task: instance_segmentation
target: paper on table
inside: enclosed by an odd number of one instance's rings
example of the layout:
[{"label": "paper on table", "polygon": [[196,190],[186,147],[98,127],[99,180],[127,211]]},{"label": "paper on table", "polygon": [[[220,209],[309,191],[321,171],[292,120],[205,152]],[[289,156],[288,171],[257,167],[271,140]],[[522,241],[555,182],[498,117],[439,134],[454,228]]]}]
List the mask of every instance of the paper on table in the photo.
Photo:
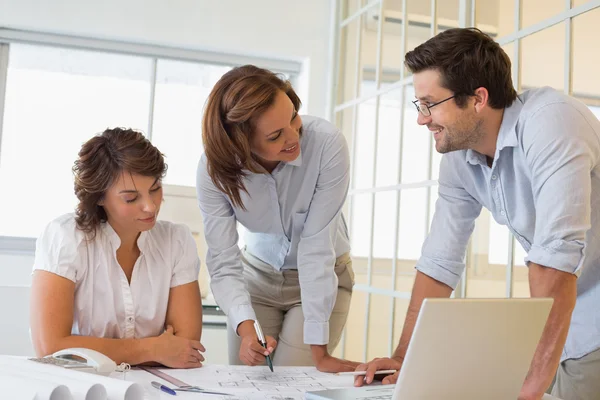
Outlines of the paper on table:
[{"label": "paper on table", "polygon": [[[239,366],[206,365],[200,368],[185,370],[163,369],[161,371],[190,385],[195,385],[205,389],[232,394],[233,397],[211,395],[212,399],[242,400],[267,399],[279,399],[300,400],[304,399],[304,393],[309,390],[320,390],[353,386],[353,377],[341,376],[319,372],[313,367],[276,367],[275,372],[271,372],[266,366],[257,366],[253,367]],[[127,378],[140,382],[144,380],[152,380],[151,375],[144,371],[131,371],[133,374]],[[182,394],[186,392],[178,392]]]},{"label": "paper on table", "polygon": [[139,400],[143,400],[143,388],[138,384],[131,382],[111,378],[95,374],[71,370],[61,367],[37,363],[21,357],[2,356],[0,359],[0,374],[6,375],[19,376],[29,379],[34,376],[39,379],[48,380],[52,382],[59,382],[68,388],[71,392],[74,399],[95,400]]}]

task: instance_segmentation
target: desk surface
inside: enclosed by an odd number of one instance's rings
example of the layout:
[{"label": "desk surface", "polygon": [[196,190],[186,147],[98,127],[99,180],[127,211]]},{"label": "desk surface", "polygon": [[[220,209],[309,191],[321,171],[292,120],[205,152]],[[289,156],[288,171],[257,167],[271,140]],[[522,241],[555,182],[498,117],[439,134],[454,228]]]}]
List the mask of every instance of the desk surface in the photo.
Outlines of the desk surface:
[{"label": "desk surface", "polygon": [[[266,367],[254,367],[207,365],[199,369],[191,370],[162,370],[174,377],[192,385],[197,384],[205,388],[233,394],[234,396],[209,395],[197,393],[179,392],[175,398],[184,399],[241,400],[303,400],[307,387],[314,385],[312,390],[326,389],[322,387],[353,387],[353,378],[348,376],[340,377],[330,374],[319,373],[316,369],[303,367],[297,368],[289,367],[275,376],[266,371]],[[176,386],[142,370],[135,369],[126,373],[125,380],[139,383],[144,389],[147,400],[168,399],[173,399],[173,396],[152,387],[151,382],[155,380],[172,388]],[[545,395],[542,400],[560,400],[549,395]],[[113,376],[122,379],[121,373]]]}]

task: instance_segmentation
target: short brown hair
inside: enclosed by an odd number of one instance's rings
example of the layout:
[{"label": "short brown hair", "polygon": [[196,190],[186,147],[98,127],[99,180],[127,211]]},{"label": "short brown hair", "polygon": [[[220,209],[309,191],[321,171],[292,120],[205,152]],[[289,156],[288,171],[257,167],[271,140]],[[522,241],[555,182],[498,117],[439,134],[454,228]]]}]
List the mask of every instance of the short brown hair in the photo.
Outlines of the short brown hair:
[{"label": "short brown hair", "polygon": [[246,65],[235,68],[223,75],[213,88],[206,103],[202,125],[202,135],[209,176],[217,188],[228,195],[234,205],[244,208],[239,191],[247,191],[242,181],[245,174],[244,170],[256,173],[265,173],[253,156],[250,147],[250,136],[254,130],[254,120],[273,105],[278,93],[283,91],[290,99],[297,112],[301,105],[301,101],[293,89],[291,83],[272,72],[252,65]]},{"label": "short brown hair", "polygon": [[430,69],[439,70],[441,77],[441,85],[450,90],[456,95],[455,102],[460,107],[464,107],[467,99],[478,87],[485,87],[489,93],[489,103],[492,108],[501,109],[510,106],[517,96],[511,77],[511,62],[508,56],[496,41],[476,28],[453,28],[440,33],[406,54],[404,63],[413,74]]},{"label": "short brown hair", "polygon": [[104,197],[107,191],[112,185],[120,174],[124,172],[146,176],[161,178],[166,174],[167,167],[162,153],[146,139],[142,133],[129,129],[116,128],[108,129],[84,143],[73,166],[74,180],[74,191],[79,201],[76,210],[76,222],[79,229],[93,236],[98,225],[107,221],[107,215],[103,207],[98,204]]}]

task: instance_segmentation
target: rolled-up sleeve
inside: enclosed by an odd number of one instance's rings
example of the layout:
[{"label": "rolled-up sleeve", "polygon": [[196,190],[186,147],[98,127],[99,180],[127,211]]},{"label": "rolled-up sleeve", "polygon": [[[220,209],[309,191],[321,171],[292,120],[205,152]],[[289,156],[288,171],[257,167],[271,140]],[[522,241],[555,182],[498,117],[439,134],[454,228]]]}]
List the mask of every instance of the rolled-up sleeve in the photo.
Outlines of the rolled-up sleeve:
[{"label": "rolled-up sleeve", "polygon": [[301,291],[302,307],[304,315],[304,342],[308,344],[321,345],[329,343],[329,321],[337,296],[338,279],[334,269],[336,260],[335,245],[339,220],[348,191],[350,158],[347,144],[343,135],[338,131],[329,138],[324,145],[320,161],[321,163],[315,191],[308,211],[298,247],[298,269]]},{"label": "rolled-up sleeve", "polygon": [[539,109],[529,118],[524,130],[527,134],[523,136],[523,147],[528,165],[531,171],[531,183],[536,215],[534,240],[525,261],[579,275],[584,261],[586,244],[586,234],[591,226],[591,171],[597,165],[600,151],[597,137],[590,124],[575,107],[566,103],[553,103]]},{"label": "rolled-up sleeve", "polygon": [[231,205],[223,193],[216,188],[207,171],[206,161],[203,155],[199,164],[197,176],[197,195],[203,220],[204,232],[207,245],[206,264],[211,280],[211,289],[217,303],[225,313],[231,326],[235,330],[240,323],[247,319],[255,320],[256,316],[251,304],[251,300],[243,279],[243,269],[238,241],[238,235],[236,224],[236,218]]},{"label": "rolled-up sleeve", "polygon": [[416,266],[417,270],[430,277],[449,286],[454,289],[458,283],[465,266],[465,257],[466,247],[475,225],[475,221],[481,211],[482,205],[466,191],[453,169],[448,155],[444,155],[440,164],[439,193],[430,232],[422,247],[422,254]]}]

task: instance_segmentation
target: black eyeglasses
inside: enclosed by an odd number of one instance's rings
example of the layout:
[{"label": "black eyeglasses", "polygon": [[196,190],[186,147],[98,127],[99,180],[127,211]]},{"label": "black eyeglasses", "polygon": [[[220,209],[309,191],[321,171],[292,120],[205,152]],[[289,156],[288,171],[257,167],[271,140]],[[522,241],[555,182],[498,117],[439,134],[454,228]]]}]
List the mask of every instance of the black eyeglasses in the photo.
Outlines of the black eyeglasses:
[{"label": "black eyeglasses", "polygon": [[435,106],[445,102],[456,97],[457,96],[456,94],[452,96],[433,104],[429,105],[428,105],[424,103],[419,103],[418,99],[414,101],[413,102],[418,112],[427,117],[432,115],[430,109]]}]

